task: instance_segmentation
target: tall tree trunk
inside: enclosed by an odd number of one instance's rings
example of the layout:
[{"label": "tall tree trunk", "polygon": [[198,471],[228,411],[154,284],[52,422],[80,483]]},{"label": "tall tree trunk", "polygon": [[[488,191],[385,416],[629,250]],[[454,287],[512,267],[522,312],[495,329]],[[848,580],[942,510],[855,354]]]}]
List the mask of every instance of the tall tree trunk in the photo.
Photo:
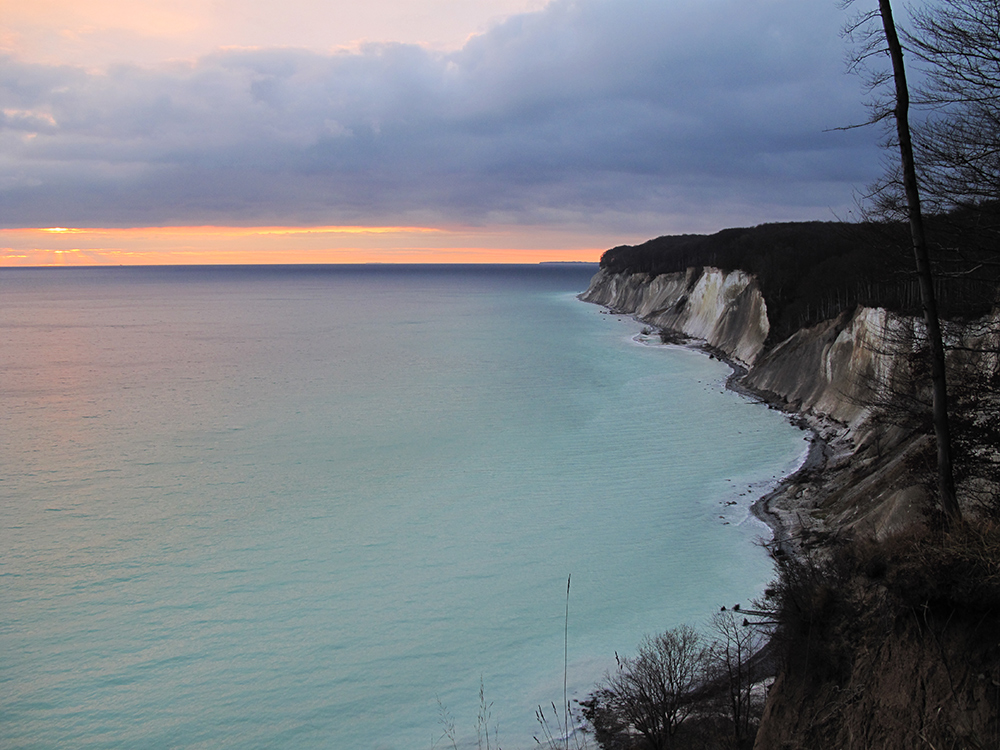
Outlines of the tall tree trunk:
[{"label": "tall tree trunk", "polygon": [[948,522],[952,524],[961,520],[961,511],[957,502],[953,470],[947,396],[944,349],[922,217],[908,117],[909,97],[905,74],[902,49],[893,20],[890,0],[879,0],[879,9],[891,59],[895,86],[895,116],[913,248],[920,288],[921,300],[930,348],[933,401],[933,422],[937,445],[938,487],[941,506]]}]

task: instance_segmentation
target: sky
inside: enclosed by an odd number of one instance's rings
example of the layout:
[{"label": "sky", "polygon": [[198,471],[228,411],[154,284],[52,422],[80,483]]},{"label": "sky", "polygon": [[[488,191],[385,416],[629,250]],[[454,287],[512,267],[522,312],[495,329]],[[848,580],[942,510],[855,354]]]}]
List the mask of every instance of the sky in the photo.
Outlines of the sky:
[{"label": "sky", "polygon": [[851,219],[858,193],[882,171],[878,131],[836,129],[866,120],[862,83],[846,71],[848,44],[839,34],[848,17],[836,0],[552,0],[273,0],[0,0],[0,265],[276,262],[476,262],[598,259],[603,249],[659,236],[778,221]]}]

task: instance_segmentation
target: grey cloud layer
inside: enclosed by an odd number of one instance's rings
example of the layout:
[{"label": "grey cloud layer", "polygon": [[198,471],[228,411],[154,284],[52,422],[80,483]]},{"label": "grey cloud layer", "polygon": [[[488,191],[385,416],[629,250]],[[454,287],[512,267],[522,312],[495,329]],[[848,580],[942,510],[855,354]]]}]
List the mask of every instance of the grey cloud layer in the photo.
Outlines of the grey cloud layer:
[{"label": "grey cloud layer", "polygon": [[381,45],[330,55],[287,49],[222,51],[189,64],[158,68],[118,67],[101,74],[5,59],[0,66],[0,222],[6,226],[204,223],[395,223],[420,221],[627,224],[631,217],[687,217],[688,226],[788,218],[827,218],[851,203],[851,188],[872,178],[877,162],[873,132],[823,132],[864,119],[857,81],[844,74],[841,17],[833,0],[699,0],[557,0],[538,13],[515,16],[450,55],[410,45]]}]

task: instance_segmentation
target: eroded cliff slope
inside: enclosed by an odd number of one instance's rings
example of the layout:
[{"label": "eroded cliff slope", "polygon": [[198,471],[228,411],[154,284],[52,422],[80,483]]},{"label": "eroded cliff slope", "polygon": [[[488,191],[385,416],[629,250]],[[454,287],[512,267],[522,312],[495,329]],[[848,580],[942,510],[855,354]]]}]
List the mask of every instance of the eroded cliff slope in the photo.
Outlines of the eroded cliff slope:
[{"label": "eroded cliff slope", "polygon": [[[689,268],[685,272],[658,275],[598,272],[581,298],[706,345],[747,369],[738,384],[773,405],[792,413],[818,435],[810,464],[757,507],[775,529],[778,540],[793,546],[825,536],[858,531],[882,537],[919,520],[926,500],[923,479],[912,470],[933,447],[925,432],[915,428],[918,417],[903,425],[886,406],[892,399],[919,400],[912,371],[913,357],[921,339],[922,321],[878,308],[858,307],[795,333],[781,341],[769,343],[768,309],[754,277],[742,271],[727,272],[714,268]],[[998,371],[996,312],[976,325],[947,326],[955,349],[951,362],[957,373]]]},{"label": "eroded cliff slope", "polygon": [[581,299],[604,306],[616,312],[632,315],[643,322],[705,343],[748,369],[744,384],[797,411],[815,414],[846,425],[859,423],[867,414],[872,390],[891,384],[899,363],[899,348],[912,349],[915,322],[880,309],[863,307],[798,332],[764,351],[769,329],[766,304],[754,278],[742,271],[727,272],[714,268],[690,269],[683,273],[664,274],[654,277],[644,274],[613,274],[603,269],[596,274]]},{"label": "eroded cliff slope", "polygon": [[692,269],[683,273],[665,274],[654,277],[644,274],[614,274],[602,269],[594,277],[581,299],[633,316],[654,326],[700,340],[723,352],[730,358],[744,366],[751,366],[762,351],[769,329],[764,300],[754,278],[741,271],[725,272],[714,268]]}]

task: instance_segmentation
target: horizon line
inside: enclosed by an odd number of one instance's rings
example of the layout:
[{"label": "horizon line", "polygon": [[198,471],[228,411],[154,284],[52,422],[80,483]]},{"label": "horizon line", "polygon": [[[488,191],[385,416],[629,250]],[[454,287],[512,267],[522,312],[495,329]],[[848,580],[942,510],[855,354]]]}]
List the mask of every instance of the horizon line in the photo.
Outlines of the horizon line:
[{"label": "horizon line", "polygon": [[586,232],[564,232],[547,227],[383,226],[339,225],[311,226],[271,226],[184,225],[161,227],[69,227],[65,226],[0,228],[0,267],[211,265],[350,265],[362,263],[412,264],[487,263],[596,262],[609,245],[610,237],[592,236]]},{"label": "horizon line", "polygon": [[289,267],[372,266],[525,266],[548,265],[600,265],[600,260],[568,260],[510,261],[381,261],[361,260],[340,262],[305,262],[285,261],[263,262],[222,262],[146,263],[138,263],[134,264],[118,263],[65,264],[55,263],[28,265],[0,265],[0,270],[61,269],[74,270],[85,269],[132,268],[213,268],[240,267]]}]

